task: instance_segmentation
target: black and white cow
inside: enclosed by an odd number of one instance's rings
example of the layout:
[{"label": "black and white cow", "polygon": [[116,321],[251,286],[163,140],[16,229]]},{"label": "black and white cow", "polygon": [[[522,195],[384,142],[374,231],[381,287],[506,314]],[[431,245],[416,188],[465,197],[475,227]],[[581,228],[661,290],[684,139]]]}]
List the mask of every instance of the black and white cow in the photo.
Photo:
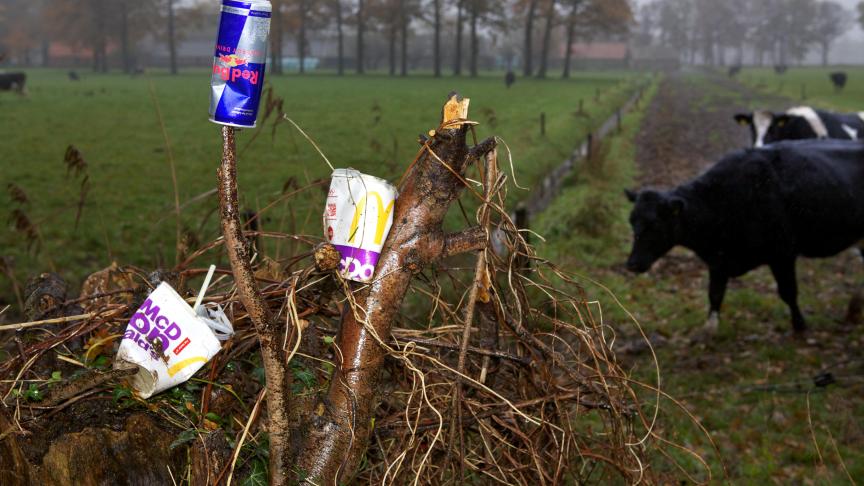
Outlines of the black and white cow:
[{"label": "black and white cow", "polygon": [[841,114],[818,110],[805,106],[791,108],[782,114],[760,110],[752,113],[735,115],[735,119],[738,123],[751,129],[753,146],[758,148],[781,140],[826,139],[854,140],[864,138],[864,112],[855,114]]},{"label": "black and white cow", "polygon": [[14,72],[10,73],[0,73],[0,91],[15,91],[21,94],[26,94],[26,74],[22,72]]},{"label": "black and white cow", "polygon": [[797,331],[806,330],[806,324],[797,302],[796,261],[798,257],[822,258],[834,256],[862,240],[864,231],[864,144],[826,140],[822,141],[788,141],[757,149],[747,149],[731,153],[698,178],[667,192],[646,190],[636,193],[628,191],[628,198],[635,203],[630,218],[635,240],[626,268],[637,273],[647,272],[655,262],[676,246],[683,246],[695,252],[708,267],[710,276],[709,292],[710,310],[707,329],[714,332],[719,324],[719,313],[728,281],[763,265],[769,265],[777,282],[779,295],[791,310],[793,327]]}]

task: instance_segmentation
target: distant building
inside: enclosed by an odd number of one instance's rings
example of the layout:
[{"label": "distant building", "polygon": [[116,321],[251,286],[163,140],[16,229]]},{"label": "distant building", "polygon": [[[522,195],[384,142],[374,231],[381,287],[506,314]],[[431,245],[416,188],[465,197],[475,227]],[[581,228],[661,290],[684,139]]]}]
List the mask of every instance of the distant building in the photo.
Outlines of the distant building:
[{"label": "distant building", "polygon": [[639,46],[633,45],[630,49],[630,68],[641,70],[666,71],[674,71],[680,69],[681,63],[681,55],[680,51],[672,47],[655,45]]},{"label": "distant building", "polygon": [[[626,42],[616,41],[603,42],[575,43],[570,46],[571,56],[571,68],[575,70],[586,69],[620,69],[627,68],[629,64],[630,53],[630,49]],[[561,58],[566,55],[566,51],[562,50]]]}]

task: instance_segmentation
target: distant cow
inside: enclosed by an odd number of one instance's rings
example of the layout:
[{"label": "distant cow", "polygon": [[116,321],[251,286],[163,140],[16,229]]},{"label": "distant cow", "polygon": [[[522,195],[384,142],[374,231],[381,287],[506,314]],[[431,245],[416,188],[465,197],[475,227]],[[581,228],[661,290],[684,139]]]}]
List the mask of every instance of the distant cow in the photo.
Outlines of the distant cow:
[{"label": "distant cow", "polygon": [[508,89],[516,82],[516,78],[515,74],[512,70],[508,70],[508,71],[505,76],[505,82],[506,86]]},{"label": "distant cow", "polygon": [[15,72],[11,73],[0,73],[0,91],[15,91],[21,94],[26,94],[26,74],[22,72]]},{"label": "distant cow", "polygon": [[76,71],[72,70],[69,70],[67,74],[69,80],[72,81],[77,81],[81,80],[79,75]]},{"label": "distant cow", "polygon": [[862,240],[864,231],[864,144],[835,141],[794,141],[778,143],[761,149],[747,149],[729,154],[702,176],[668,192],[645,190],[638,193],[628,192],[628,198],[636,204],[629,219],[635,234],[633,248],[627,264],[629,270],[639,273],[647,272],[655,262],[677,245],[691,249],[707,264],[710,275],[709,295],[710,310],[707,328],[715,331],[719,321],[719,313],[728,281],[763,265],[770,266],[778,286],[779,294],[791,310],[793,327],[798,332],[806,329],[805,320],[797,304],[796,260],[799,256],[817,258],[834,256]]},{"label": "distant cow", "polygon": [[788,66],[784,64],[779,64],[781,65],[776,65],[774,66],[774,70],[775,74],[781,75],[786,73],[788,70]]},{"label": "distant cow", "polygon": [[834,72],[829,75],[831,81],[835,88],[835,91],[838,92],[842,91],[845,87],[847,83],[848,78],[847,73],[843,72]]},{"label": "distant cow", "polygon": [[739,124],[750,127],[754,147],[761,147],[781,140],[824,139],[856,140],[864,138],[864,112],[855,114],[840,114],[814,109],[810,107],[803,106],[790,109],[780,115],[769,111],[756,111],[752,113],[735,115],[735,119]]},{"label": "distant cow", "polygon": [[742,66],[738,65],[734,66],[729,67],[728,72],[728,77],[733,78],[737,76],[742,70]]}]

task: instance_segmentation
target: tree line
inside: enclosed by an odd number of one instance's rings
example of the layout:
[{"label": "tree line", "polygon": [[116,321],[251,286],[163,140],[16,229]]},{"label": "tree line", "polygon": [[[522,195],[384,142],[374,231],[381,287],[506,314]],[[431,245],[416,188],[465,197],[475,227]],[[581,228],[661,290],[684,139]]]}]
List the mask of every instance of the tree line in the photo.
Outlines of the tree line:
[{"label": "tree line", "polygon": [[[339,75],[351,70],[361,75],[368,69],[370,49],[386,53],[387,69],[392,76],[407,76],[412,67],[412,48],[420,45],[431,52],[429,66],[436,77],[446,74],[477,76],[481,66],[481,55],[503,58],[508,68],[519,66],[525,76],[546,77],[553,57],[560,53],[554,46],[627,34],[632,25],[633,15],[629,0],[272,0],[273,8],[269,73],[284,73],[283,58],[296,57],[299,72],[304,74],[311,51],[311,38],[325,34],[336,39],[335,69]],[[178,71],[178,46],[190,25],[199,28],[214,22],[218,2],[198,0],[0,0],[0,54],[21,64],[32,64],[37,57],[46,67],[51,65],[49,46],[59,42],[72,48],[83,49],[91,55],[93,71],[106,72],[113,66],[128,72],[137,69],[136,45],[148,36],[164,42],[169,53],[170,72]],[[571,49],[560,49],[563,74],[569,76],[571,69]],[[108,46],[116,46],[117,53],[112,64]],[[285,44],[294,45],[294,52],[286,52]]]},{"label": "tree line", "polygon": [[[814,49],[819,49],[823,65],[829,64],[831,50],[835,42],[855,24],[855,14],[835,1],[805,0],[652,0],[639,9],[637,35],[642,43],[652,43],[678,49],[684,61],[692,63],[699,61],[709,65],[743,65],[748,52],[753,63],[760,65],[771,63],[780,67],[801,61]],[[864,1],[859,8],[864,13]]]}]

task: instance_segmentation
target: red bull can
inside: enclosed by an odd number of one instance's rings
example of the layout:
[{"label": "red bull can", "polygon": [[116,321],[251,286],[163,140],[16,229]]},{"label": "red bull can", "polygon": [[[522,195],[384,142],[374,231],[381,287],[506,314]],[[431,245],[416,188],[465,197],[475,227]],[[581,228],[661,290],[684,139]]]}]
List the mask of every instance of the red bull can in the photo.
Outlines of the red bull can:
[{"label": "red bull can", "polygon": [[217,37],[211,85],[210,120],[219,124],[242,128],[250,128],[255,127],[263,87],[272,7],[269,0],[222,0],[219,29]]}]

